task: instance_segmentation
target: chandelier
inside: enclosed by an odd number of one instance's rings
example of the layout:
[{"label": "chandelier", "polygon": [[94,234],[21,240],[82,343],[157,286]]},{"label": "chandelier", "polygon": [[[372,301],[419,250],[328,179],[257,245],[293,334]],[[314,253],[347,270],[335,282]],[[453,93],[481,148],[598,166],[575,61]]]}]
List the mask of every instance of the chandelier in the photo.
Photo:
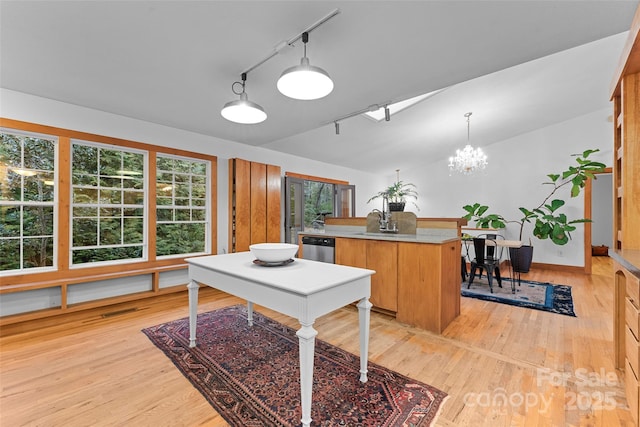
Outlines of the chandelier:
[{"label": "chandelier", "polygon": [[[449,167],[450,175],[454,172],[466,175],[472,174],[478,170],[484,170],[487,165],[487,157],[479,147],[475,149],[468,143],[462,150],[456,150],[456,154],[454,157],[450,157],[448,167]],[[470,132],[470,117],[473,113],[469,112],[464,115],[467,119],[468,142],[469,142]]]}]

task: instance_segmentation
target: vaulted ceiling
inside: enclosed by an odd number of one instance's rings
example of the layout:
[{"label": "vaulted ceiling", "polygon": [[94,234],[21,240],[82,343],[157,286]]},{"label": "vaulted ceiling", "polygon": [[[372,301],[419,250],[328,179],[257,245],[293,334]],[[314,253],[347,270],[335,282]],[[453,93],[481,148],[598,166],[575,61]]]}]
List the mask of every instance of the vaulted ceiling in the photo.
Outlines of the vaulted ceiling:
[{"label": "vaulted ceiling", "polygon": [[[388,159],[396,159],[392,168],[410,169],[448,156],[468,138],[464,114],[472,110],[471,141],[482,146],[610,106],[609,84],[638,1],[283,1],[4,1],[0,1],[0,87],[226,139],[366,171],[391,173]],[[341,13],[311,32],[307,52],[312,65],[323,67],[336,83],[332,94],[317,101],[296,101],[279,94],[275,83],[283,69],[298,64],[302,55],[302,43],[287,48],[249,73],[247,83],[248,98],[264,107],[269,117],[262,124],[242,125],[226,121],[219,113],[225,103],[237,98],[230,89],[242,72],[262,60],[284,41],[295,36],[337,8]],[[443,91],[381,123],[358,116],[343,121],[337,136],[332,121],[373,104],[394,102],[439,89]]]}]

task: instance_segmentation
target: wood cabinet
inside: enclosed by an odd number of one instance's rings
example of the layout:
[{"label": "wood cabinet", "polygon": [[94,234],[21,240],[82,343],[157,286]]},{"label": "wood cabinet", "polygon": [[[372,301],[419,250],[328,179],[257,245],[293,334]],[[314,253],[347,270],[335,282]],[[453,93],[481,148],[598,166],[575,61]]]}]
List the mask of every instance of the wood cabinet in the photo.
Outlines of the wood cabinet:
[{"label": "wood cabinet", "polygon": [[[625,371],[625,388],[628,405],[637,424],[639,417],[639,402],[638,398],[640,389],[640,270],[625,261],[617,261],[618,257],[614,257],[614,271],[616,295],[615,337],[616,343],[616,365]],[[636,257],[640,263],[640,250],[631,252],[623,252],[627,257],[632,258]]]},{"label": "wood cabinet", "polygon": [[640,193],[640,175],[638,171],[640,163],[640,72],[621,77],[620,87],[613,97],[615,122],[614,133],[614,165],[613,169],[614,191],[614,244],[616,249],[640,249]]},{"label": "wood cabinet", "polygon": [[366,256],[367,240],[362,239],[342,238],[335,238],[335,263],[338,264],[361,268],[367,268],[367,258]]},{"label": "wood cabinet", "polygon": [[398,321],[434,332],[441,333],[460,313],[460,293],[459,268],[460,240],[455,240],[440,244],[373,240],[353,238],[336,238],[335,255],[335,262],[339,264],[371,269],[377,271],[372,277],[372,294],[370,300],[376,309],[385,313],[395,315]]},{"label": "wood cabinet", "polygon": [[229,159],[229,244],[230,252],[248,251],[250,244],[268,242],[281,242],[281,170],[279,166],[270,165],[239,159]]},{"label": "wood cabinet", "polygon": [[460,253],[460,241],[456,241],[438,245],[434,244],[404,243],[400,244],[398,249],[398,263],[400,267],[398,277],[398,302],[397,321],[420,327],[434,332],[441,333],[451,321],[460,314],[460,279],[459,275]]},{"label": "wood cabinet", "polygon": [[396,242],[380,241],[367,241],[366,250],[367,268],[377,272],[371,278],[371,303],[376,307],[380,309],[396,313],[398,304],[398,247],[400,244]]},{"label": "wood cabinet", "polygon": [[371,280],[371,294],[370,301],[377,310],[392,314],[397,311],[397,281],[398,267],[397,260],[398,246],[397,242],[370,240],[362,239],[336,238],[335,255],[335,262],[338,264],[370,269],[376,271]]},{"label": "wood cabinet", "polygon": [[640,161],[640,6],[636,11],[625,47],[613,83],[612,98],[614,109],[614,163],[613,167],[614,195],[613,205],[614,247],[610,253],[614,261],[614,346],[616,367],[624,371],[626,397],[632,415],[637,425],[640,415],[639,409],[640,349],[640,231],[640,175],[638,167]]}]

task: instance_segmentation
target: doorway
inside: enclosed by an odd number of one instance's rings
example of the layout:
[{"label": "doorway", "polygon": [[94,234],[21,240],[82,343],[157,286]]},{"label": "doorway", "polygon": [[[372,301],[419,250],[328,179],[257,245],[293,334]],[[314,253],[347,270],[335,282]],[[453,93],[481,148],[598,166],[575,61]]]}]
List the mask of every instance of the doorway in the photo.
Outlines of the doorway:
[{"label": "doorway", "polygon": [[585,186],[584,193],[585,213],[584,217],[593,221],[585,223],[584,246],[584,257],[585,261],[584,272],[591,275],[592,269],[592,247],[595,246],[605,245],[612,249],[614,240],[613,231],[613,177],[611,168],[607,168],[602,172],[597,174],[596,179],[589,179]]}]

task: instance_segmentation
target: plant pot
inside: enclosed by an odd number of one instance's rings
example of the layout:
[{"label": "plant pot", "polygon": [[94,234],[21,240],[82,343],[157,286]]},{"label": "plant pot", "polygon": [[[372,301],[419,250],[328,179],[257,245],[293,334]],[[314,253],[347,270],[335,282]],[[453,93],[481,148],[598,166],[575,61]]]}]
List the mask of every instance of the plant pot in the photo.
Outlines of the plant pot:
[{"label": "plant pot", "polygon": [[404,211],[405,203],[406,202],[389,202],[389,210],[392,212],[400,212]]},{"label": "plant pot", "polygon": [[528,245],[524,245],[518,248],[509,248],[509,252],[511,264],[514,272],[523,273],[529,272],[532,262],[533,250],[533,246]]}]

